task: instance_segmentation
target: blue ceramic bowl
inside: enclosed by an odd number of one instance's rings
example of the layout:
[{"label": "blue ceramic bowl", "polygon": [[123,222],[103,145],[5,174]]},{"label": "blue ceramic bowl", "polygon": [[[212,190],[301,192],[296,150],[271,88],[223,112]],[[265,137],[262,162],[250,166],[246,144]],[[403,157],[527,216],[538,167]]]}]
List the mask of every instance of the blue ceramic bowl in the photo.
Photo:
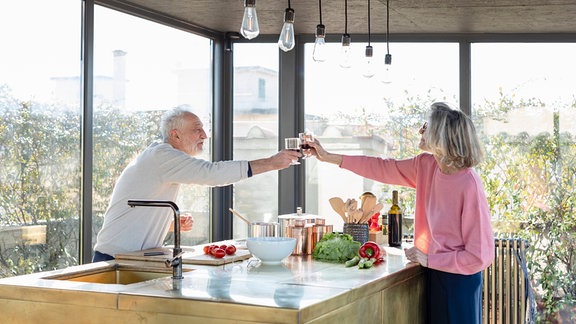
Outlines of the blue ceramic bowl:
[{"label": "blue ceramic bowl", "polygon": [[252,238],[247,238],[246,245],[251,254],[259,259],[264,264],[276,264],[280,263],[293,252],[296,244],[296,238],[280,237],[254,237]]}]

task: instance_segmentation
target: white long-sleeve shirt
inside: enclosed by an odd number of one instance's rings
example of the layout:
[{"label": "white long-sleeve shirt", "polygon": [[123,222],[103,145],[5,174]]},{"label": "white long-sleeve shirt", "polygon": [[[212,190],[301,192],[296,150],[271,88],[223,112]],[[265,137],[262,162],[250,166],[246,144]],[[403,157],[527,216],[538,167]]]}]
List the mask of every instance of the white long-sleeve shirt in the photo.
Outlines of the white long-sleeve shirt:
[{"label": "white long-sleeve shirt", "polygon": [[196,184],[212,186],[224,186],[248,178],[248,161],[231,161],[211,162],[196,158],[174,148],[168,143],[153,143],[127,166],[118,179],[112,194],[109,205],[104,217],[104,223],[98,235],[95,250],[110,255],[159,247],[163,244],[173,219],[173,212],[171,208],[153,207],[140,207],[132,208],[126,203],[130,199],[161,200],[175,201],[181,184]]}]

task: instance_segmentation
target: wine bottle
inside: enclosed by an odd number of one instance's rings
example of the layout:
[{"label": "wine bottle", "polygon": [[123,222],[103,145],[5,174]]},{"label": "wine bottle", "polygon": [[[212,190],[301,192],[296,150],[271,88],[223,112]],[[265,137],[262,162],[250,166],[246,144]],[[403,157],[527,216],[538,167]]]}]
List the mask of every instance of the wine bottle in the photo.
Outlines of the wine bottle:
[{"label": "wine bottle", "polygon": [[394,189],[392,199],[392,205],[388,212],[388,240],[389,246],[394,247],[401,247],[402,243],[402,211],[399,206],[398,201],[398,191]]}]

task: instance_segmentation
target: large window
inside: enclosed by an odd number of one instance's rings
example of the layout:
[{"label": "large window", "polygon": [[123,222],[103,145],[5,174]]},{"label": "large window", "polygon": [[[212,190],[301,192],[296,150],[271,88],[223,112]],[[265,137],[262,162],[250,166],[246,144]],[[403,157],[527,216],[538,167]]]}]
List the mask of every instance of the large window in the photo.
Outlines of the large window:
[{"label": "large window", "polygon": [[[278,150],[278,47],[276,43],[258,43],[254,44],[234,44],[234,50],[233,133],[233,149],[234,159],[241,160],[251,160],[263,158],[275,154]],[[234,208],[251,221],[275,221],[278,211],[278,177],[277,172],[268,172],[235,184],[234,189]],[[247,225],[234,217],[234,238],[244,238],[247,234]]]},{"label": "large window", "polygon": [[[105,8],[96,6],[95,10],[94,47],[94,139],[93,204],[94,242],[101,225],[115,181],[128,163],[141,151],[154,141],[160,140],[159,119],[163,112],[177,106],[186,106],[200,117],[209,135],[211,127],[212,95],[211,40]],[[193,230],[182,234],[182,244],[189,245],[208,242],[210,225],[209,202],[210,187],[186,184],[181,189],[177,203],[181,211],[190,211],[195,219]],[[205,143],[202,158],[209,159],[211,145]]]},{"label": "large window", "polygon": [[536,282],[537,294],[546,300],[547,311],[553,312],[556,306],[576,302],[576,261],[573,256],[576,249],[576,204],[574,197],[576,185],[576,66],[573,61],[576,56],[576,44],[564,44],[488,43],[472,45],[472,91],[474,117],[485,145],[486,160],[480,167],[494,219],[494,227],[498,233],[514,233],[527,239],[530,244],[529,268]]},{"label": "large window", "polygon": [[[81,31],[80,21],[81,1],[39,1],[15,0],[0,2],[0,26],[2,45],[0,58],[0,277],[60,268],[78,264],[79,246],[80,189],[81,156],[80,151],[80,107],[79,102],[81,61],[80,49]],[[52,15],[45,15],[49,13],[58,13],[57,19]]]},{"label": "large window", "polygon": [[[573,193],[576,189],[576,65],[576,45],[572,43],[499,43],[471,43],[471,114],[485,148],[485,161],[476,168],[483,180],[493,218],[493,226],[498,237],[520,236],[528,240],[529,246],[527,260],[532,282],[547,314],[553,314],[559,309],[571,310],[576,301],[576,280],[574,252],[576,248],[576,204]],[[361,76],[365,70],[361,55],[357,55],[352,68],[343,69],[338,66],[338,44],[328,44],[332,55],[327,62],[317,63],[312,60],[313,44],[307,44],[305,52],[305,127],[314,131],[327,150],[347,154],[401,158],[417,154],[418,129],[430,104],[435,101],[447,101],[458,105],[458,43],[392,44],[393,64],[392,83],[381,83],[383,53],[385,49],[375,46],[376,72],[372,79]],[[306,211],[326,216],[336,229],[343,223],[327,202],[330,197],[356,198],[365,191],[373,191],[382,202],[388,202],[390,187],[365,179],[326,163],[317,163],[313,159],[306,162]],[[413,211],[413,192],[400,187],[402,206],[408,216]],[[469,76],[461,75],[463,81]]]},{"label": "large window", "polygon": [[[313,44],[307,44],[305,50],[305,128],[313,131],[328,151],[354,155],[359,154],[398,158],[410,156],[418,152],[419,129],[429,105],[436,101],[445,101],[458,104],[459,82],[458,43],[407,43],[391,44],[392,64],[390,74],[385,73],[384,64],[385,44],[374,43],[373,77],[366,77],[366,63],[364,57],[365,44],[353,44],[354,57],[351,68],[342,68],[339,64],[340,43],[329,45],[329,60],[319,63],[312,60]],[[343,221],[332,209],[329,203],[330,197],[353,198],[359,201],[359,196],[366,191],[374,192],[379,201],[390,202],[392,188],[341,170],[336,166],[311,159],[306,161],[306,212],[319,214],[326,217],[336,230],[342,230]],[[412,212],[413,193],[406,189],[400,189],[403,206],[407,215]]]},{"label": "large window", "polygon": [[[3,45],[0,59],[0,277],[65,267],[78,264],[81,199],[81,129],[83,108],[93,108],[93,148],[93,176],[92,210],[93,238],[94,243],[115,182],[126,165],[151,142],[159,140],[158,120],[165,110],[178,106],[188,106],[201,117],[209,134],[212,127],[213,65],[213,47],[212,40],[96,5],[94,18],[93,107],[81,107],[82,79],[82,60],[82,1],[52,1],[8,0],[0,3],[0,27]],[[497,233],[515,233],[530,240],[529,267],[546,308],[552,313],[559,302],[576,304],[575,244],[576,118],[576,45],[572,43],[503,43],[501,38],[494,43],[471,43],[471,76],[460,74],[459,43],[391,43],[392,71],[384,75],[385,43],[375,42],[370,78],[364,52],[366,43],[353,42],[352,68],[340,68],[340,43],[328,43],[328,61],[319,64],[312,59],[313,43],[304,44],[303,70],[304,74],[304,98],[296,98],[295,117],[304,112],[304,128],[288,132],[312,130],[328,150],[339,153],[401,158],[418,154],[419,128],[432,101],[446,101],[459,106],[460,80],[471,80],[471,113],[485,146],[486,160],[477,169],[484,182]],[[250,42],[233,44],[233,159],[258,159],[278,152],[279,132],[287,133],[279,121],[279,62],[277,43]],[[364,191],[371,191],[388,207],[391,191],[399,188],[402,207],[408,217],[413,211],[414,191],[380,184],[310,158],[297,167],[305,170],[303,186],[296,181],[297,189],[305,187],[305,212],[323,215],[335,230],[342,230],[342,221],[328,204],[331,197],[358,198]],[[234,208],[252,221],[271,221],[278,215],[278,172],[269,172],[233,185]],[[211,217],[225,217],[211,214],[210,188],[202,186],[183,186],[177,203],[181,210],[193,212],[195,219],[194,231],[183,234],[182,245],[208,243]],[[247,233],[246,225],[234,217],[234,238],[244,238]],[[204,159],[209,159],[211,145],[205,145]],[[299,91],[300,66],[297,74],[294,84]]]}]

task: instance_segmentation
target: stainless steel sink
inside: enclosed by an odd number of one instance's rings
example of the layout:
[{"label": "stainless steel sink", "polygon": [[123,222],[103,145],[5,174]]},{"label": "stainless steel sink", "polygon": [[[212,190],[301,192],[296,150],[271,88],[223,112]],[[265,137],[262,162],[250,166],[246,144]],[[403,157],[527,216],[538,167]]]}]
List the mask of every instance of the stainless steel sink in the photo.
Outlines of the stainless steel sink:
[{"label": "stainless steel sink", "polygon": [[127,285],[151,280],[159,278],[170,277],[172,276],[172,268],[143,268],[118,264],[112,264],[112,265],[104,267],[56,275],[42,278],[45,279],[71,281],[104,284],[118,284]]}]

